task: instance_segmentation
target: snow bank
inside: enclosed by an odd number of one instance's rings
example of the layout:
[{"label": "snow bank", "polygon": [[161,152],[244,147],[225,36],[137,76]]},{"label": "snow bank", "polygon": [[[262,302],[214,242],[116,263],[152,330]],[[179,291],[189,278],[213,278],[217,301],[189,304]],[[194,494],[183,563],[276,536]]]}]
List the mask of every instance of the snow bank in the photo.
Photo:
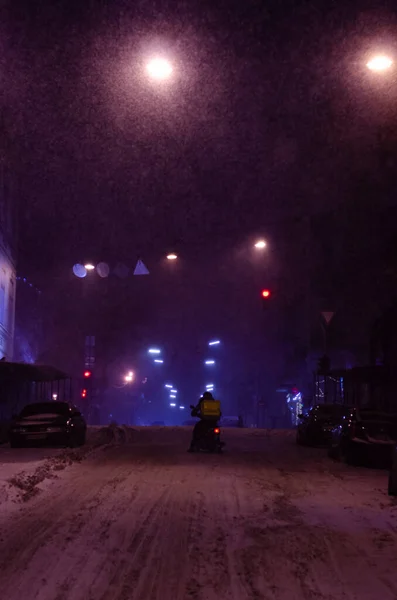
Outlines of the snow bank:
[{"label": "snow bank", "polygon": [[0,510],[5,508],[1,505],[9,501],[15,502],[28,500],[40,492],[39,484],[45,481],[57,478],[57,473],[71,465],[82,461],[97,452],[116,445],[130,443],[134,437],[134,429],[112,425],[107,427],[88,427],[86,444],[80,448],[72,449],[50,449],[46,448],[16,449],[10,450],[7,446],[1,449],[4,453],[0,452]]}]

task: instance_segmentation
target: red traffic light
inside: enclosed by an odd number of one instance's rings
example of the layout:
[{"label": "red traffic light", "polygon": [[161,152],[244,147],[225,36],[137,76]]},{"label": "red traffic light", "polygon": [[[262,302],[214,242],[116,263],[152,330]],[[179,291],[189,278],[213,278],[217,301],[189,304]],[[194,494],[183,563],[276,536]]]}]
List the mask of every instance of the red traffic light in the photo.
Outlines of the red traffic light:
[{"label": "red traffic light", "polygon": [[84,373],[84,378],[90,378],[92,374],[92,372],[88,370],[87,369]]},{"label": "red traffic light", "polygon": [[82,398],[86,398],[87,396],[87,390],[85,389],[83,389],[81,395]]},{"label": "red traffic light", "polygon": [[262,298],[266,299],[270,297],[271,295],[271,294],[270,290],[266,289],[265,289],[263,290],[262,291]]}]

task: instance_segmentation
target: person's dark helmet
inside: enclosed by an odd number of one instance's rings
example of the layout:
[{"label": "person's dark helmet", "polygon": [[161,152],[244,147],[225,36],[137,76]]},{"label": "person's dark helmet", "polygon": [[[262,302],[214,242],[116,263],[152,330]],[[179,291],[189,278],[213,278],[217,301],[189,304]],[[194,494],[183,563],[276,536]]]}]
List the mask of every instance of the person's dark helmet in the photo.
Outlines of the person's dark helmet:
[{"label": "person's dark helmet", "polygon": [[203,395],[203,399],[206,400],[213,400],[213,397],[211,392],[206,391]]}]

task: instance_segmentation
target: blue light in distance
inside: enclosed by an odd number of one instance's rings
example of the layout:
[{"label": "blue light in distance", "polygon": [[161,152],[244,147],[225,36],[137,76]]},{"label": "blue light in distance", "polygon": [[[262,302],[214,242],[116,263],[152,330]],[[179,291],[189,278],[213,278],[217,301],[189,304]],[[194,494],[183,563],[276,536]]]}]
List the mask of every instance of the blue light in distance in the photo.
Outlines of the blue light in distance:
[{"label": "blue light in distance", "polygon": [[205,363],[207,365],[213,365],[215,364],[215,360],[211,360],[213,359],[209,360],[206,360]]},{"label": "blue light in distance", "polygon": [[185,408],[185,407],[181,405],[181,406],[178,407],[182,410],[186,409]]},{"label": "blue light in distance", "polygon": [[212,340],[214,341],[210,341],[208,345],[211,346],[215,346],[220,344],[221,343],[220,340]]},{"label": "blue light in distance", "polygon": [[175,399],[176,397],[176,395],[174,394],[170,394],[170,398]]},{"label": "blue light in distance", "polygon": [[165,384],[165,388],[172,389],[173,386],[170,384]]},{"label": "blue light in distance", "polygon": [[176,403],[170,403],[170,407],[176,407]]},{"label": "blue light in distance", "polygon": [[155,359],[154,361],[155,363],[162,364],[164,361],[161,359]]},{"label": "blue light in distance", "polygon": [[161,350],[157,348],[150,348],[148,351],[149,354],[157,355],[161,354]]},{"label": "blue light in distance", "polygon": [[173,392],[175,395],[178,391],[176,389],[172,389],[170,390],[172,394]]}]

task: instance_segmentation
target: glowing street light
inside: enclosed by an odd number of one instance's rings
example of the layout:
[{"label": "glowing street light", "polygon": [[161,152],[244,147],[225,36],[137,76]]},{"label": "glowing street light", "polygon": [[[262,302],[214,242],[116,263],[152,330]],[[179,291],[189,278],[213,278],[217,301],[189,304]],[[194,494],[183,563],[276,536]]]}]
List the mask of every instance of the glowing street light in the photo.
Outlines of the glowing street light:
[{"label": "glowing street light", "polygon": [[171,390],[173,386],[170,384],[165,384],[165,388],[167,388]]},{"label": "glowing street light", "polygon": [[95,265],[92,264],[92,263],[88,263],[84,265],[84,267],[87,271],[91,271],[95,270]]},{"label": "glowing street light", "polygon": [[172,399],[176,399],[176,395],[174,394],[170,394],[170,398]]},{"label": "glowing street light", "polygon": [[150,348],[148,351],[148,353],[153,355],[157,355],[161,354],[161,350],[157,348]]},{"label": "glowing street light", "polygon": [[168,260],[172,261],[177,260],[178,256],[174,253],[171,253],[167,255],[167,260]]},{"label": "glowing street light", "polygon": [[146,68],[148,73],[151,78],[160,81],[169,79],[173,71],[173,68],[170,62],[165,59],[157,57],[149,61]]},{"label": "glowing street light", "polygon": [[129,371],[127,375],[124,378],[125,382],[127,383],[131,383],[134,379],[134,373],[131,371]]},{"label": "glowing street light", "polygon": [[215,364],[215,360],[209,359],[211,360],[206,360],[205,363],[207,365],[213,365]]},{"label": "glowing street light", "polygon": [[265,240],[258,240],[255,244],[255,248],[258,249],[262,249],[266,248],[267,244]]},{"label": "glowing street light", "polygon": [[185,408],[185,406],[181,405],[178,407],[182,410],[186,409]]},{"label": "glowing street light", "polygon": [[215,346],[220,344],[221,343],[220,340],[212,340],[214,341],[210,341],[208,345],[211,346]]},{"label": "glowing street light", "polygon": [[170,407],[176,407],[176,403],[170,403]]},{"label": "glowing street light", "polygon": [[393,60],[389,57],[385,55],[376,55],[372,59],[368,61],[366,65],[368,69],[374,72],[379,72],[379,73],[387,71],[391,68],[393,64]]},{"label": "glowing street light", "polygon": [[156,359],[155,358],[154,363],[160,364],[163,364],[164,361],[161,359]]},{"label": "glowing street light", "polygon": [[171,389],[170,392],[174,394],[176,394],[178,391],[175,389]]}]

